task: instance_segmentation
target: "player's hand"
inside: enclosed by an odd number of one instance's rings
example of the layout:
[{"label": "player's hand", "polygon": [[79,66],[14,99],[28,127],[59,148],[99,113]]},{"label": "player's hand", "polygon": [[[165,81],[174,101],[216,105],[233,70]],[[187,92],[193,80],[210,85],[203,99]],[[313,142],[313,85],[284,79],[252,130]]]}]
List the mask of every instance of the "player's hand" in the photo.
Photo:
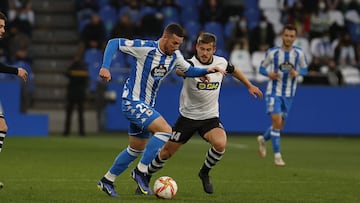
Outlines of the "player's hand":
[{"label": "player's hand", "polygon": [[199,78],[202,82],[206,83],[210,82],[210,77],[207,75],[203,76],[199,77]]},{"label": "player's hand", "polygon": [[299,75],[297,71],[296,70],[292,68],[290,71],[290,75],[293,77],[297,77]]},{"label": "player's hand", "polygon": [[111,79],[111,75],[109,69],[105,68],[101,68],[99,72],[99,75],[102,79],[103,80],[107,82],[109,82]]},{"label": "player's hand", "polygon": [[208,68],[207,71],[208,73],[212,73],[219,72],[224,75],[228,74],[227,73],[226,70],[220,68],[216,66],[214,67]]},{"label": "player's hand", "polygon": [[279,78],[279,74],[275,72],[272,72],[268,74],[268,77],[272,80],[277,80]]},{"label": "player's hand", "polygon": [[251,85],[248,89],[249,93],[255,98],[259,98],[258,97],[261,99],[263,98],[263,94],[262,92],[257,86]]},{"label": "player's hand", "polygon": [[22,68],[18,68],[18,75],[25,83],[27,80],[27,78],[28,74],[26,70]]}]

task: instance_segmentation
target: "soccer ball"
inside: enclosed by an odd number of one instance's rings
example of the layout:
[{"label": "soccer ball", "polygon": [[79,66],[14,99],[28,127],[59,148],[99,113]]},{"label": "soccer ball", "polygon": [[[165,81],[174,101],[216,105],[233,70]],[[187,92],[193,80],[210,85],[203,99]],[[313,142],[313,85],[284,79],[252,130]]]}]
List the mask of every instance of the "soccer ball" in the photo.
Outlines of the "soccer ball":
[{"label": "soccer ball", "polygon": [[178,189],[177,184],[175,181],[175,180],[168,176],[162,176],[157,179],[154,184],[154,192],[157,197],[163,199],[172,199],[176,194]]}]

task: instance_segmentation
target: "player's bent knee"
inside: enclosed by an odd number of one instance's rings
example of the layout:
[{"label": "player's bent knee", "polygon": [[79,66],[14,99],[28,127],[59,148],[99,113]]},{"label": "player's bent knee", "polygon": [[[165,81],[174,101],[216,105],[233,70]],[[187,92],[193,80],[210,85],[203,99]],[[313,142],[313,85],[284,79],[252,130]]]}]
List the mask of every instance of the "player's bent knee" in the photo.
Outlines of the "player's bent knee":
[{"label": "player's bent knee", "polygon": [[8,128],[6,124],[2,124],[1,126],[0,124],[0,131],[5,132],[7,132]]},{"label": "player's bent knee", "polygon": [[224,145],[218,145],[214,146],[215,150],[219,152],[224,152],[226,148],[226,146]]},{"label": "player's bent knee", "polygon": [[211,145],[215,148],[216,151],[221,152],[225,151],[226,147],[226,141],[221,141],[223,142],[216,142]]}]

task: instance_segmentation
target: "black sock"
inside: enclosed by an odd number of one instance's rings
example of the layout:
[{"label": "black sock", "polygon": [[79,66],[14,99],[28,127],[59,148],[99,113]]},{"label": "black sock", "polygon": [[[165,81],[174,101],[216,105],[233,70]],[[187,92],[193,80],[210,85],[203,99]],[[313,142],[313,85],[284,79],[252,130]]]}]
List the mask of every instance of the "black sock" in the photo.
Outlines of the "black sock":
[{"label": "black sock", "polygon": [[101,179],[101,181],[106,183],[109,184],[113,184],[113,182],[109,180],[104,177]]},{"label": "black sock", "polygon": [[210,169],[211,168],[207,167],[204,163],[201,169],[200,168],[200,173],[208,175],[207,174],[209,173]]}]

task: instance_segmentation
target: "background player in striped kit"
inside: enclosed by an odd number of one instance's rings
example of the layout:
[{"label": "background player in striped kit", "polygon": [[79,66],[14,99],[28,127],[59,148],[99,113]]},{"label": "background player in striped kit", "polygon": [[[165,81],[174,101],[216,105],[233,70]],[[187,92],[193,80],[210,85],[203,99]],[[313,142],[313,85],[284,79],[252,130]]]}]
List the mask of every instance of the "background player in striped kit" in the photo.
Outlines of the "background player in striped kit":
[{"label": "background player in striped kit", "polygon": [[264,60],[261,64],[260,73],[270,78],[270,79],[267,85],[266,96],[266,101],[267,113],[271,115],[272,124],[263,135],[258,136],[257,139],[259,146],[259,153],[261,157],[266,157],[266,149],[265,142],[271,138],[274,155],[274,161],[276,166],[285,166],[285,163],[282,158],[280,151],[280,133],[283,128],[291,106],[296,91],[297,83],[297,79],[299,75],[307,75],[307,66],[308,66],[305,55],[300,48],[293,46],[293,44],[296,38],[297,30],[293,25],[285,25],[282,32],[282,42],[281,46],[277,46],[269,49]]},{"label": "background player in striped kit", "polygon": [[[13,74],[17,75],[22,79],[25,81],[27,80],[27,76],[28,74],[26,70],[22,68],[18,67],[19,68],[10,66],[0,63],[0,72],[3,73]],[[0,151],[1,153],[5,137],[8,129],[4,115],[1,103],[0,104]],[[7,19],[5,15],[1,12],[0,13],[0,39],[2,39],[4,35],[5,31],[5,24]]]},{"label": "background player in striped kit", "polygon": [[[102,67],[98,75],[105,81],[109,81],[111,77],[109,69],[113,55],[118,50],[122,51],[135,57],[137,61],[135,67],[131,67],[130,75],[124,86],[122,98],[122,111],[127,119],[130,121],[129,132],[129,143],[128,148],[119,153],[110,169],[98,183],[98,188],[112,197],[118,197],[113,185],[116,178],[119,175],[140,155],[144,152],[143,156],[135,169],[131,171],[132,178],[136,181],[141,192],[145,194],[153,194],[147,185],[142,185],[142,179],[148,179],[138,170],[145,170],[158,151],[170,137],[172,132],[171,127],[161,115],[154,109],[156,95],[162,80],[174,69],[179,69],[184,72],[186,76],[191,77],[205,76],[208,73],[219,72],[226,75],[226,71],[218,67],[210,67],[206,69],[200,68],[196,68],[187,63],[180,52],[179,47],[183,41],[184,35],[184,31],[182,27],[177,24],[169,24],[165,29],[162,36],[158,41],[146,40],[131,40],[119,38],[109,40],[105,49]],[[150,140],[151,133],[153,135]]]},{"label": "background player in striped kit", "polygon": [[[210,170],[219,162],[224,155],[227,141],[227,135],[219,117],[219,106],[218,102],[221,86],[223,79],[223,75],[218,73],[209,75],[208,81],[204,82],[204,78],[193,78],[185,77],[180,97],[180,108],[179,106],[180,115],[173,128],[173,133],[171,137],[148,167],[147,174],[151,175],[161,169],[169,158],[197,132],[204,140],[210,143],[211,147],[206,154],[205,160],[198,174],[202,182],[203,188],[206,193],[213,194],[213,187],[209,175]],[[263,95],[260,89],[252,84],[245,76],[240,69],[235,67],[222,57],[214,55],[216,48],[216,36],[210,33],[203,32],[199,36],[196,45],[196,55],[189,59],[190,63],[198,67],[206,68],[214,66],[221,67],[233,76],[238,79],[247,87],[250,94],[254,97],[262,98]],[[183,74],[179,69],[177,73],[182,76]]]}]

